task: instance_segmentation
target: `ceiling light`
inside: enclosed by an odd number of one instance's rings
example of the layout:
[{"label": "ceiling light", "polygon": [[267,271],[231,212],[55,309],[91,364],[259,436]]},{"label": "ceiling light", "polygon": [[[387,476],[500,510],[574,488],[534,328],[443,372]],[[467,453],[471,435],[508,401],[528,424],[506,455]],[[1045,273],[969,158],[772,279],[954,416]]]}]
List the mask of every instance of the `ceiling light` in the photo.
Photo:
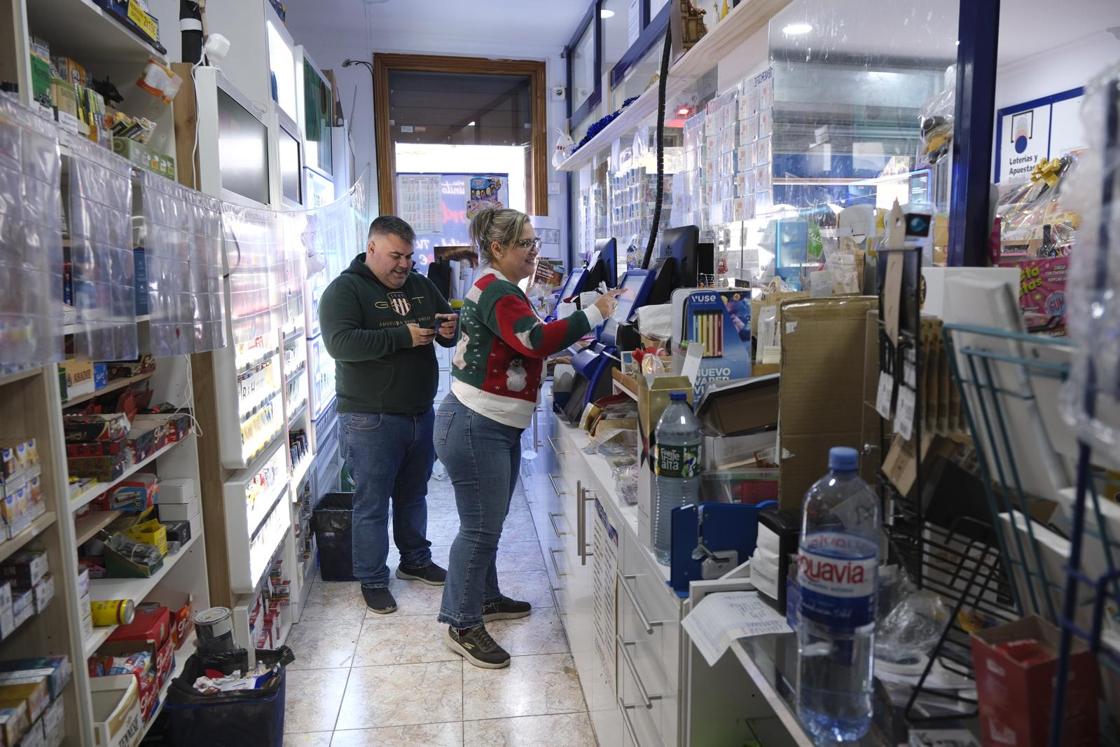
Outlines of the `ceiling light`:
[{"label": "ceiling light", "polygon": [[470,127],[476,126],[476,121],[472,121],[468,123],[467,126]]},{"label": "ceiling light", "polygon": [[690,113],[690,109],[686,106],[681,106],[677,111],[678,116],[688,116]]},{"label": "ceiling light", "polygon": [[600,19],[607,19],[611,18],[615,16],[615,12],[613,10],[605,9],[605,8],[600,10]]},{"label": "ceiling light", "polygon": [[799,23],[791,23],[782,28],[782,33],[788,36],[798,36],[808,34],[813,30],[813,26],[808,23],[801,22]]}]

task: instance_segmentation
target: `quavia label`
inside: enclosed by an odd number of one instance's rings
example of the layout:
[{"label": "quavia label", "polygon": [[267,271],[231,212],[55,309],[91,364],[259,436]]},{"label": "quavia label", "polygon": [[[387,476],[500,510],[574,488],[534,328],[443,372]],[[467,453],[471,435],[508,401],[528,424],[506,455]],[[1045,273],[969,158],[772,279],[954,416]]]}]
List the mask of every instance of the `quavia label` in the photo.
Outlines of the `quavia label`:
[{"label": "quavia label", "polygon": [[655,448],[657,452],[657,457],[655,461],[655,474],[659,476],[679,478],[689,478],[696,477],[700,471],[700,445],[664,445],[658,444]]},{"label": "quavia label", "polygon": [[801,588],[801,611],[803,616],[834,628],[858,628],[873,622],[878,563],[878,552],[874,544],[861,538],[843,534],[826,532],[809,536],[803,541],[798,558],[798,582]]}]

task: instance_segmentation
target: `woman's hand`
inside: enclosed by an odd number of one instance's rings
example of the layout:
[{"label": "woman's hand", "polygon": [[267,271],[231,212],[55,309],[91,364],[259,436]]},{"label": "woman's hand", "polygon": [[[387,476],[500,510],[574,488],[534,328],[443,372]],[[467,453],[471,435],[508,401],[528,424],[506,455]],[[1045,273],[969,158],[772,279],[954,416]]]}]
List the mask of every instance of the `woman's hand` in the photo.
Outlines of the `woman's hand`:
[{"label": "woman's hand", "polygon": [[613,289],[602,295],[596,301],[593,306],[599,310],[604,319],[611,318],[618,304],[617,299],[624,291],[621,289]]}]

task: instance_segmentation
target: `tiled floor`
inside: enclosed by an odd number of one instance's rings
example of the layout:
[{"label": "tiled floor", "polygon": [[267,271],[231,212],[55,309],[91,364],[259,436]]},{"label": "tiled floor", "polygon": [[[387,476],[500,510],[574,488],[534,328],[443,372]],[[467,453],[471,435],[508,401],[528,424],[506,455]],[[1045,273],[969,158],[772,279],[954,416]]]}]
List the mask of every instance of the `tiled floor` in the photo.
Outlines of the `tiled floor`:
[{"label": "tiled floor", "polygon": [[[549,585],[528,505],[519,487],[504,529],[498,564],[503,594],[532,602],[535,611],[526,619],[495,622],[487,628],[513,656],[510,668],[496,671],[474,668],[448,650],[441,640],[446,627],[436,622],[442,589],[392,579],[391,587],[400,609],[387,617],[367,612],[357,584],[316,582],[300,624],[295,627],[288,643],[298,657],[288,670],[285,746],[297,747],[422,745],[428,747],[488,745],[526,747],[594,747],[595,743],[576,671]],[[429,533],[435,560],[444,565],[459,524],[449,481],[432,479],[429,498]],[[389,566],[395,568],[397,556],[391,551]]]}]

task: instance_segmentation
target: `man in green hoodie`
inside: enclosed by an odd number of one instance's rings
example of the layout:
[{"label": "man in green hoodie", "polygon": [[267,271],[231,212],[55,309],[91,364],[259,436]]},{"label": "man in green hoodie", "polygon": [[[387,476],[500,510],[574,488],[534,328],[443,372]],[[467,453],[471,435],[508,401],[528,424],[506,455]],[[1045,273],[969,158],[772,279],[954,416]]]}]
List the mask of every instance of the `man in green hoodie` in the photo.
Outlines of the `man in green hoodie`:
[{"label": "man in green hoodie", "polygon": [[388,516],[392,499],[394,540],[401,554],[396,577],[441,586],[447,571],[433,563],[428,539],[426,493],[435,457],[433,443],[433,401],[438,385],[438,367],[432,343],[452,347],[458,319],[433,282],[412,270],[414,231],[405,221],[394,216],[381,216],[371,223],[366,249],[325,291],[319,305],[320,324],[326,349],[336,362],[336,385],[343,457],[349,466],[355,482],[353,526],[353,567],[368,608],[381,615],[396,611],[396,602],[388,587]]}]

